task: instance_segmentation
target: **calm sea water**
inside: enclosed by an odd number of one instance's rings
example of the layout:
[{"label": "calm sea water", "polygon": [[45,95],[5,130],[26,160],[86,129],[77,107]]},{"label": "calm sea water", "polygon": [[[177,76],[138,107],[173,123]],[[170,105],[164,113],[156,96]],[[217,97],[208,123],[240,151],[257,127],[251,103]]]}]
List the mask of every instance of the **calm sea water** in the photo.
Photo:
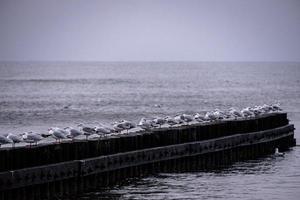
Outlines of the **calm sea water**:
[{"label": "calm sea water", "polygon": [[[132,120],[136,122],[142,117],[173,115],[184,112],[189,113],[205,111],[217,108],[223,109],[233,106],[238,108],[266,103],[281,102],[282,106],[289,114],[290,121],[298,128],[300,124],[300,63],[228,63],[166,62],[162,63],[158,62],[145,63],[141,62],[112,63],[90,62],[25,62],[21,63],[5,62],[0,64],[0,134],[12,132],[18,133],[31,130],[44,133],[50,126],[74,126],[79,122],[88,123],[101,122],[109,124],[115,120],[122,119]],[[220,171],[174,174],[161,174],[151,177],[130,181],[126,184],[105,190],[101,189],[97,192],[86,194],[82,194],[81,198],[99,199],[101,197],[124,199],[209,199],[215,198],[224,199],[298,199],[300,195],[300,147],[295,147],[288,152],[284,158],[276,158],[270,157],[239,163]],[[300,135],[296,129],[296,137],[300,142]]]}]

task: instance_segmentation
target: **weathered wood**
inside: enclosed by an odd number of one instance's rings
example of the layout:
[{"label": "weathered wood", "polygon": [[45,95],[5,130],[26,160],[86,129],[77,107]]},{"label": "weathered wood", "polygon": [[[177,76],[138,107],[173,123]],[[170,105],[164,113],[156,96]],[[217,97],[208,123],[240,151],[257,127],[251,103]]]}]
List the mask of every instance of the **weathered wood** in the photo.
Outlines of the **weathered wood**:
[{"label": "weathered wood", "polygon": [[186,126],[156,129],[152,131],[142,131],[135,133],[85,141],[68,142],[60,144],[49,144],[30,148],[0,149],[0,192],[0,199],[50,199],[86,191],[121,182],[127,178],[141,176],[160,171],[174,171],[174,172],[216,168],[236,161],[255,157],[273,152],[276,147],[283,150],[295,145],[294,126],[288,124],[287,115],[283,113],[256,118],[210,123],[202,125],[196,124]]},{"label": "weathered wood", "polygon": [[[198,141],[185,143],[152,148],[108,155],[82,160],[77,160],[49,165],[45,165],[36,167],[4,172],[0,173],[0,190],[10,189],[32,185],[39,184],[73,178],[80,176],[82,177],[105,172],[142,165],[176,159],[180,159],[184,157],[196,156],[200,154],[206,154],[216,152],[224,151],[229,149],[274,141],[284,138],[288,140],[292,139],[294,129],[293,125],[288,125],[286,126],[270,130],[268,130],[244,134],[239,134],[202,141]],[[208,168],[214,164],[210,157],[207,159]],[[245,155],[247,152],[241,154],[241,159],[250,156]],[[287,146],[289,141],[284,140]]]},{"label": "weathered wood", "polygon": [[230,135],[266,130],[286,125],[288,122],[286,113],[276,113],[256,118],[242,119],[238,120],[217,122],[202,124],[185,125],[180,127],[175,127],[156,129],[152,131],[140,131],[140,132],[106,138],[102,138],[99,140],[95,139],[87,141],[83,140],[72,142],[64,142],[60,144],[44,144],[30,148],[19,147],[13,148],[0,148],[0,171],[12,170],[43,165],[69,161],[77,159],[81,159],[90,158],[103,155],[107,155],[116,153],[169,145],[182,143],[186,142],[197,141]]}]

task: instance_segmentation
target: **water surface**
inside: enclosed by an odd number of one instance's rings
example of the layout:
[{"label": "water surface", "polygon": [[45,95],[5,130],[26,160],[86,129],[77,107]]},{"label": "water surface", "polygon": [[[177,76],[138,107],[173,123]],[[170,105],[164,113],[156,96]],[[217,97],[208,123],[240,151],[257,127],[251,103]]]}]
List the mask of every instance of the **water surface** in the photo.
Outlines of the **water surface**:
[{"label": "water surface", "polygon": [[[298,128],[300,124],[300,63],[227,63],[171,62],[153,62],[149,63],[141,62],[108,63],[102,62],[25,62],[21,63],[5,62],[0,64],[0,135],[11,132],[18,133],[31,130],[44,133],[50,126],[75,126],[78,122],[92,124],[96,122],[110,123],[116,120],[125,119],[132,120],[136,122],[142,117],[173,115],[184,112],[191,113],[211,110],[215,108],[224,109],[231,107],[239,108],[267,103],[281,102],[283,109],[288,112],[290,120]],[[300,188],[300,150],[296,146],[283,159],[266,158],[240,163],[221,171],[174,174],[162,174],[134,181],[111,189],[90,194],[83,194],[82,198],[96,199],[108,195],[108,198],[114,197],[122,199],[234,199],[298,199]],[[300,142],[300,135],[296,129],[296,137]]]}]

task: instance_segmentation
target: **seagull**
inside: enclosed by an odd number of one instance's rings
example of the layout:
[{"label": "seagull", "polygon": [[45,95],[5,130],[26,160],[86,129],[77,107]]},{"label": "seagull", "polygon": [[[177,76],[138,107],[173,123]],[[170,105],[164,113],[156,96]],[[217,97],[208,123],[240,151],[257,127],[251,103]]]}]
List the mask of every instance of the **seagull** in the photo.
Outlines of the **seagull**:
[{"label": "seagull", "polygon": [[158,118],[154,118],[152,121],[153,123],[159,125],[160,129],[162,125],[166,123],[166,120],[164,118],[156,117]]},{"label": "seagull", "polygon": [[154,127],[153,125],[153,121],[149,120],[148,120],[145,118],[141,118],[141,119],[137,126],[138,126],[143,129],[145,130],[149,130]]},{"label": "seagull", "polygon": [[101,127],[101,128],[106,130],[103,130],[110,133],[114,133],[115,131],[115,129],[114,128],[98,122],[94,122],[99,125],[95,126],[96,127]]},{"label": "seagull", "polygon": [[183,115],[178,115],[174,117],[174,120],[178,123],[176,124],[181,124],[185,122],[184,119]]},{"label": "seagull", "polygon": [[261,115],[263,111],[262,112],[261,106],[255,106],[252,108],[249,109],[254,113],[255,116]]},{"label": "seagull", "polygon": [[12,142],[12,147],[15,147],[15,143],[19,143],[23,141],[22,138],[14,134],[10,133],[7,135],[7,139],[10,139]]},{"label": "seagull", "polygon": [[265,104],[261,106],[261,108],[264,112],[265,113],[269,113],[272,109],[272,107],[266,104]]},{"label": "seagull", "polygon": [[88,140],[88,138],[91,134],[92,135],[96,133],[95,129],[87,126],[83,126],[83,124],[79,124],[78,127],[80,127],[80,128],[83,133],[83,135],[87,136],[86,137],[86,140]]},{"label": "seagull", "polygon": [[36,133],[30,132],[26,132],[22,134],[22,139],[26,142],[30,144],[30,148],[31,146],[31,144],[34,143],[37,145],[38,142],[44,138],[40,135]]},{"label": "seagull", "polygon": [[107,134],[109,134],[115,131],[105,126],[102,126],[101,124],[99,125],[94,127],[94,129],[97,135],[98,134],[100,137],[105,135]]},{"label": "seagull", "polygon": [[253,112],[251,112],[250,107],[249,107],[242,109],[241,112],[242,113],[244,117],[252,117],[253,116]]},{"label": "seagull", "polygon": [[114,122],[113,124],[113,128],[115,131],[115,132],[119,133],[124,130],[125,130],[121,122]]},{"label": "seagull", "polygon": [[177,124],[178,122],[173,118],[169,116],[166,116],[164,119],[167,121],[165,122],[171,126],[173,126]]},{"label": "seagull", "polygon": [[226,116],[228,115],[226,114],[222,111],[218,109],[216,109],[211,113],[215,116],[216,120],[222,120],[229,117]]},{"label": "seagull", "polygon": [[231,107],[229,110],[230,115],[234,117],[235,119],[243,117],[242,113],[241,112],[236,110],[235,108]]},{"label": "seagull", "polygon": [[205,115],[205,118],[209,120],[209,121],[213,121],[217,120],[217,115],[216,117],[215,113],[211,112],[207,112]]},{"label": "seagull", "polygon": [[218,112],[220,114],[220,118],[218,119],[227,119],[231,117],[230,113],[229,113],[225,111],[219,110],[221,109],[216,109],[215,112]]},{"label": "seagull", "polygon": [[0,135],[0,148],[1,146],[1,145],[6,144],[12,143],[14,142],[10,139],[9,139],[6,137],[2,135]]},{"label": "seagull", "polygon": [[54,127],[48,129],[49,133],[50,134],[56,139],[56,143],[58,141],[59,144],[61,141],[61,139],[66,139],[68,134],[68,130],[67,132],[66,130],[55,127],[53,128]]},{"label": "seagull", "polygon": [[282,111],[281,106],[280,108],[280,103],[276,103],[271,105],[272,111]]},{"label": "seagull", "polygon": [[275,152],[274,155],[278,157],[284,157],[285,154],[283,152],[279,152],[279,149],[277,148],[275,148]]},{"label": "seagull", "polygon": [[188,124],[189,124],[189,122],[193,121],[193,119],[194,121],[193,116],[187,114],[183,114],[181,115],[183,120]]},{"label": "seagull", "polygon": [[207,121],[207,118],[206,118],[202,115],[198,113],[197,112],[194,116],[194,119],[199,122],[202,122]]},{"label": "seagull", "polygon": [[84,134],[82,132],[78,130],[71,127],[65,127],[64,130],[65,130],[69,133],[65,136],[68,138],[69,138],[73,139],[71,140],[74,141],[74,138],[78,136]]},{"label": "seagull", "polygon": [[128,132],[128,130],[136,127],[136,125],[132,122],[130,122],[126,120],[121,120],[121,122],[120,122],[124,129],[127,130],[127,134]]}]

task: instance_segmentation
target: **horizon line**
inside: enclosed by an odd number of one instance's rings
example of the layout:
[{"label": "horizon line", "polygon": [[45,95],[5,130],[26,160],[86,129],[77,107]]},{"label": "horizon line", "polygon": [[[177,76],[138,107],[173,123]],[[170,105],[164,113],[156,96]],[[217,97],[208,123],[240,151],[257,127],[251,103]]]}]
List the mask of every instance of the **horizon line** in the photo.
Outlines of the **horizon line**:
[{"label": "horizon line", "polygon": [[116,63],[127,63],[131,62],[132,63],[137,62],[135,63],[142,62],[146,62],[150,63],[163,62],[167,63],[178,62],[183,62],[190,63],[194,62],[211,63],[225,63],[223,62],[232,63],[277,63],[288,63],[286,62],[293,63],[300,63],[300,59],[299,61],[278,60],[280,61],[257,61],[259,60],[250,61],[244,60],[246,61],[239,61],[241,60],[233,61],[228,60],[222,61],[216,61],[202,60],[204,61],[198,60],[161,60],[163,61],[157,60],[0,60],[1,63],[10,62],[37,62],[35,63],[42,62],[63,62],[89,62]]}]

